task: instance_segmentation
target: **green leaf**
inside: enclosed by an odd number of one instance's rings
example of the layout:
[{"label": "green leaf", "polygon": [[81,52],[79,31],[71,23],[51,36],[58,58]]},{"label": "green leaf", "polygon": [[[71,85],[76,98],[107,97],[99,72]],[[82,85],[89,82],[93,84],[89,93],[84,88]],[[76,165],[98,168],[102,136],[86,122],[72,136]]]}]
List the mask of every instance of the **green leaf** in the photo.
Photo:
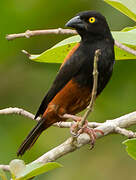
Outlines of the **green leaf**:
[{"label": "green leaf", "polygon": [[25,165],[24,161],[16,159],[10,162],[10,169],[12,176],[13,180],[26,180],[33,177],[38,175],[49,171],[59,167],[63,167],[58,163],[54,162],[46,163],[47,164],[39,163],[31,163],[27,165]]},{"label": "green leaf", "polygon": [[134,0],[104,0],[104,1],[120,11],[126,15],[133,20],[136,21],[136,1]]},{"label": "green leaf", "polygon": [[121,32],[123,31],[113,31],[112,34],[115,40],[116,40],[121,43],[130,45],[135,46],[136,46],[136,40],[135,42],[136,33],[136,29],[132,29],[134,30],[127,31],[123,32],[125,31]]},{"label": "green leaf", "polygon": [[43,173],[45,173],[56,168],[61,167],[62,167],[59,163],[53,162],[51,162],[46,164],[40,163],[35,163],[27,165],[25,170],[21,175],[17,177],[17,180],[26,180],[35,176],[39,175]]},{"label": "green leaf", "polygon": [[10,166],[10,170],[12,177],[13,180],[15,180],[17,176],[18,176],[25,170],[26,166],[23,160],[15,159],[11,161],[9,165]]},{"label": "green leaf", "polygon": [[120,32],[127,32],[125,31],[133,32],[134,31],[135,33],[136,29],[136,26],[132,27],[126,27]]},{"label": "green leaf", "polygon": [[5,173],[1,168],[0,170],[0,180],[2,177],[2,180],[7,180],[7,177]]},{"label": "green leaf", "polygon": [[39,55],[30,55],[29,59],[30,58],[32,60],[40,62],[53,63],[62,63],[62,62],[66,55],[72,48],[76,43],[80,41],[80,37],[78,36],[75,36],[68,38],[60,42],[51,48],[47,50]]},{"label": "green leaf", "polygon": [[[116,31],[112,32],[112,34],[114,38],[114,39],[123,44],[135,50],[136,50],[136,42],[134,37],[136,37],[136,29],[135,27],[131,28],[133,27],[129,28],[128,28],[121,30],[123,31]],[[121,60],[136,59],[136,56],[121,49],[115,46],[115,59],[117,60]]]},{"label": "green leaf", "polygon": [[136,138],[132,138],[134,139],[129,139],[124,141],[123,144],[127,145],[126,146],[126,150],[129,156],[133,157],[132,158],[136,160]]},{"label": "green leaf", "polygon": [[[62,63],[67,54],[72,48],[76,43],[80,41],[80,37],[81,36],[77,35],[66,39],[60,42],[51,48],[39,55],[30,55],[30,59],[37,62],[54,63]],[[125,29],[122,31],[113,31],[112,34],[114,38],[115,39],[119,42],[124,44],[127,46],[136,50],[136,42],[134,37],[136,37],[136,27],[130,27],[126,29]],[[121,60],[136,59],[136,56],[121,49],[117,47],[115,47],[115,59],[117,60]]]},{"label": "green leaf", "polygon": [[[115,46],[114,48],[115,52],[115,59],[118,60],[133,60],[131,59],[135,60],[136,58],[136,56],[121,49]],[[136,50],[136,46],[130,46],[132,45],[123,44],[131,48]]]}]

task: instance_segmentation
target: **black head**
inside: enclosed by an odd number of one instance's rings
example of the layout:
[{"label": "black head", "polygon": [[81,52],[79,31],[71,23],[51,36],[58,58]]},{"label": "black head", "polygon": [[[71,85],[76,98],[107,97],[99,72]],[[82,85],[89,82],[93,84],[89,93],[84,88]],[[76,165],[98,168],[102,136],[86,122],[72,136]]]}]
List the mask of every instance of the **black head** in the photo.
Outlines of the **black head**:
[{"label": "black head", "polygon": [[77,31],[81,36],[85,36],[86,34],[103,36],[107,36],[111,35],[110,32],[106,19],[103,15],[98,12],[94,11],[83,11],[85,12],[81,12],[74,17],[70,20],[67,22],[65,26],[67,27],[71,27],[77,30]]}]

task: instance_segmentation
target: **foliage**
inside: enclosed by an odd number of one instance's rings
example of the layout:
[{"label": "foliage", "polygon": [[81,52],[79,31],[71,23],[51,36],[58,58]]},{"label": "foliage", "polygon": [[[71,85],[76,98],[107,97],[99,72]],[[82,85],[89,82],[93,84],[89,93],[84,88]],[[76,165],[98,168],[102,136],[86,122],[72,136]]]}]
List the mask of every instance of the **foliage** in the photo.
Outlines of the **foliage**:
[{"label": "foliage", "polygon": [[0,178],[2,178],[2,180],[7,180],[7,177],[5,173],[1,168],[0,170]]},{"label": "foliage", "polygon": [[126,15],[133,20],[136,21],[136,5],[135,0],[127,0],[129,1],[125,0],[104,0],[104,1],[120,11]]},{"label": "foliage", "polygon": [[[29,59],[36,61],[36,62],[55,63],[62,63],[62,62],[66,55],[72,48],[76,43],[80,41],[80,37],[77,35],[72,37],[71,37],[64,40],[60,42],[51,48],[47,50],[39,55],[30,55]],[[135,26],[133,27],[127,27],[121,31],[112,31],[112,36],[113,34],[114,39],[123,44],[133,49],[136,49],[136,42],[134,37],[136,37],[136,28]],[[123,0],[122,1],[118,0],[105,0],[105,2],[106,2],[119,10],[130,18],[136,21],[136,3],[133,1],[135,0],[131,0],[131,2]],[[121,60],[136,59],[136,56],[133,55],[115,46],[115,59],[117,60]]]},{"label": "foliage", "polygon": [[[56,168],[61,167],[62,167],[59,163],[53,162],[46,163],[46,164],[38,162],[39,163],[31,163],[27,165],[26,166],[23,160],[15,159],[11,161],[9,165],[11,174],[13,180],[27,180],[40,174],[45,173]],[[0,168],[0,175],[2,178],[2,180],[7,180],[5,173]]]},{"label": "foliage", "polygon": [[127,145],[126,146],[126,150],[128,154],[129,155],[134,159],[136,160],[136,138],[132,138],[134,139],[129,139],[123,142],[123,144]]}]

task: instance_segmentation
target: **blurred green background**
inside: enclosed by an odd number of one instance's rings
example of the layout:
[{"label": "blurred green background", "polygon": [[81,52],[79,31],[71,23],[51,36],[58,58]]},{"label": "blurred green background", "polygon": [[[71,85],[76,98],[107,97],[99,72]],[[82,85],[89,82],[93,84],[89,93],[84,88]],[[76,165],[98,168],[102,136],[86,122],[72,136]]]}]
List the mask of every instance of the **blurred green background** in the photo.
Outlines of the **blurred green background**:
[{"label": "blurred green background", "polygon": [[[37,29],[45,29],[63,27],[66,22],[77,13],[81,11],[92,9],[98,10],[105,15],[112,30],[120,30],[124,27],[134,25],[134,22],[111,7],[101,0],[70,0],[66,1],[62,0],[25,0],[21,1],[17,0],[1,0],[0,12],[0,48],[1,52],[0,61],[0,109],[8,107],[18,107],[23,108],[35,114],[41,101],[51,84],[59,68],[59,64],[50,64],[38,63],[29,61],[25,55],[20,52],[24,49],[34,54],[38,54],[49,48],[61,40],[67,37],[66,35],[50,35],[34,37],[29,39],[18,39],[8,42],[5,38],[6,34],[23,32],[28,29],[32,30]],[[91,152],[88,145],[75,152],[67,155],[57,161],[64,165],[63,167],[37,177],[34,179],[41,180],[62,180],[60,179],[71,180],[75,179],[82,180],[86,180],[90,179],[97,180],[112,180],[116,179],[125,180],[135,180],[135,172],[136,162],[128,156],[122,143],[125,138],[119,135],[110,135],[97,141],[96,146]],[[136,90],[136,61],[132,60],[127,61],[116,61],[112,78],[110,82],[104,91],[99,97],[96,102],[95,109],[89,120],[102,122],[108,119],[112,119],[128,113],[134,111],[136,107],[136,98],[135,94]],[[35,122],[29,119],[16,115],[0,115],[0,164],[8,164],[11,160],[16,158],[16,152],[19,146],[30,130],[35,124]],[[22,158],[26,163],[30,162],[49,150],[63,142],[70,134],[68,129],[62,129],[51,127],[45,132],[41,136],[33,148],[28,152]]]}]

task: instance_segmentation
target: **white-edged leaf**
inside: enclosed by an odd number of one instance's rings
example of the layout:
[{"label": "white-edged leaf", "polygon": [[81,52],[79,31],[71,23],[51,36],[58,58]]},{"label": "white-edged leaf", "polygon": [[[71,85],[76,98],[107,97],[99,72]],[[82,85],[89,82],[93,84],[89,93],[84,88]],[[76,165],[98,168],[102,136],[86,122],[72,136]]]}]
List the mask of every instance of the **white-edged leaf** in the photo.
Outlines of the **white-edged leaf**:
[{"label": "white-edged leaf", "polygon": [[[80,41],[80,37],[79,35],[75,35],[60,42],[51,48],[42,53],[38,55],[30,55],[30,59],[37,62],[54,63],[62,63],[67,54],[73,47],[74,46]],[[121,31],[113,31],[112,34],[115,40],[116,40],[121,43],[122,43],[127,46],[136,50],[136,27],[130,27],[132,28],[128,28]],[[121,49],[117,47],[115,47],[115,59],[117,60],[121,60],[136,59],[136,56]]]},{"label": "white-edged leaf", "polygon": [[112,6],[123,13],[136,22],[136,1],[134,0],[104,0],[104,1]]}]

